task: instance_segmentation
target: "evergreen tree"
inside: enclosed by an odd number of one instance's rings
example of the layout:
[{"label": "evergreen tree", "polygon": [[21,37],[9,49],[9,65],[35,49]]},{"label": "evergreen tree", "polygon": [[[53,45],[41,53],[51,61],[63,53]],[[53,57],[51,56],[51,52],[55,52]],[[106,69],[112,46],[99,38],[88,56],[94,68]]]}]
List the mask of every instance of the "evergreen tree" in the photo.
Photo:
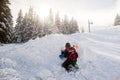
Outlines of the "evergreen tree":
[{"label": "evergreen tree", "polygon": [[119,25],[120,25],[120,17],[117,13],[117,15],[115,19],[114,26]]},{"label": "evergreen tree", "polygon": [[22,30],[21,35],[21,42],[25,42],[25,38],[27,30],[26,32],[26,26],[28,26],[28,14],[26,13],[23,19],[21,29]]},{"label": "evergreen tree", "polygon": [[53,27],[54,23],[54,21],[52,9],[50,9],[48,19],[48,25],[49,27]]},{"label": "evergreen tree", "polygon": [[67,15],[65,15],[64,18],[62,25],[62,33],[65,34],[69,34],[70,32],[69,33],[70,29],[69,31],[70,27],[69,29],[69,23]]},{"label": "evergreen tree", "polygon": [[22,35],[22,42],[26,42],[27,41],[33,37],[33,32],[34,24],[33,15],[34,11],[33,13],[33,8],[31,6],[29,9],[28,15],[27,12],[23,20],[23,29],[24,27],[23,32],[24,35]]},{"label": "evergreen tree", "polygon": [[50,34],[50,29],[49,31],[50,28],[48,24],[47,19],[44,19],[43,28],[43,33],[46,35]]},{"label": "evergreen tree", "polygon": [[9,4],[9,0],[1,0],[0,3],[0,42],[3,43],[7,43],[11,42],[11,37],[12,29],[12,25],[13,25],[11,12],[9,6],[10,2]]},{"label": "evergreen tree", "polygon": [[17,17],[16,23],[14,35],[14,42],[21,42],[22,38],[23,25],[23,14],[21,9],[18,14],[18,19]]},{"label": "evergreen tree", "polygon": [[72,18],[70,22],[70,27],[69,31],[70,29],[70,34],[73,33],[75,33],[79,31],[79,30],[78,26],[77,21]]},{"label": "evergreen tree", "polygon": [[60,34],[62,32],[61,23],[59,15],[59,13],[57,13],[55,17],[55,25],[58,29]]},{"label": "evergreen tree", "polygon": [[33,18],[34,22],[33,35],[34,40],[37,36],[42,37],[43,35],[43,28],[42,19],[41,21],[38,15],[34,15],[34,20]]},{"label": "evergreen tree", "polygon": [[28,13],[28,19],[32,21],[34,17],[34,12],[32,7],[30,6]]}]

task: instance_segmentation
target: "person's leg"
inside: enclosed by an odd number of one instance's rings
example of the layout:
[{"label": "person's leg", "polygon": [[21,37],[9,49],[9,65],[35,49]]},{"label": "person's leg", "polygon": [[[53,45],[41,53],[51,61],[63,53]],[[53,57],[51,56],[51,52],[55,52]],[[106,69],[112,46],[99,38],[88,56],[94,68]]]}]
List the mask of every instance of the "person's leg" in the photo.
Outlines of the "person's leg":
[{"label": "person's leg", "polygon": [[78,61],[73,61],[72,64],[74,68],[76,66],[76,62]]},{"label": "person's leg", "polygon": [[77,60],[73,62],[73,67],[76,67],[74,68],[79,69],[79,67],[77,63]]},{"label": "person's leg", "polygon": [[62,64],[62,68],[63,67],[67,70],[69,70],[70,61],[68,59]]}]

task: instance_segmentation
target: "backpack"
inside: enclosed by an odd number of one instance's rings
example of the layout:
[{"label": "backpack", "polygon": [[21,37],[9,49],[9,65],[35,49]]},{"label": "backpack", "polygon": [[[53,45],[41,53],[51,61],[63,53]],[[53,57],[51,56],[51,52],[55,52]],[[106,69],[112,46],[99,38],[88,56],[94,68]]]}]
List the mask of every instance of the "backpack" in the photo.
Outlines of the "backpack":
[{"label": "backpack", "polygon": [[78,54],[74,48],[73,47],[69,49],[68,50],[69,55],[68,58],[72,61],[76,61],[78,56]]}]

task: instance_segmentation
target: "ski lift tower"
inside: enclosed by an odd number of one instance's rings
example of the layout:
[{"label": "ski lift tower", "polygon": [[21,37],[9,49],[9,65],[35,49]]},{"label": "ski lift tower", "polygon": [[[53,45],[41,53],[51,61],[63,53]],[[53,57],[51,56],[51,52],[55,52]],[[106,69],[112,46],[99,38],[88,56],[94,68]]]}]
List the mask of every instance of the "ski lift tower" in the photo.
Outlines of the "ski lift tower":
[{"label": "ski lift tower", "polygon": [[94,23],[88,20],[88,26],[89,32],[90,34],[90,30],[91,24],[92,24]]}]

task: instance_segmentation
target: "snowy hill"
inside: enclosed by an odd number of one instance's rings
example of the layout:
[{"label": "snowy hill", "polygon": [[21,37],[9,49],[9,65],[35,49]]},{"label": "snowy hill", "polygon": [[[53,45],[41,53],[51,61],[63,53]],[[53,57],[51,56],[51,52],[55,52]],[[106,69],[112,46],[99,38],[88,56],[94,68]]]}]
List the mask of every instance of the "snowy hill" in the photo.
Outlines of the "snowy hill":
[{"label": "snowy hill", "polygon": [[[2,46],[0,46],[0,80],[120,80],[120,28],[113,28],[115,29],[98,30],[100,31],[93,32],[89,34],[88,33],[82,34],[78,33],[71,35],[54,34],[52,35],[46,36],[42,38],[38,38],[34,40],[30,40],[29,42],[22,44],[5,44]],[[63,49],[66,42],[69,42],[73,45],[79,45],[78,54],[79,52],[78,64],[80,68],[76,73],[72,72],[68,73],[60,66],[63,62],[63,61],[59,59],[58,55],[60,54],[60,50]]]}]

